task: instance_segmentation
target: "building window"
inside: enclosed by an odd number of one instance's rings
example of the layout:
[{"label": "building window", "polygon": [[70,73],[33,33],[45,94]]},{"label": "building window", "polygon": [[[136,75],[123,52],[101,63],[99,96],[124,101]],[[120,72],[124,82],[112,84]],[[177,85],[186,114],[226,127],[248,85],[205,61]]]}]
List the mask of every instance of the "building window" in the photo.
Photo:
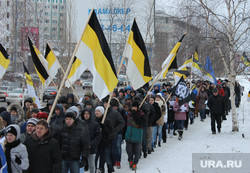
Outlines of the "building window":
[{"label": "building window", "polygon": [[48,27],[46,27],[45,26],[44,31],[48,31]]},{"label": "building window", "polygon": [[57,9],[57,5],[53,5],[52,7],[53,9]]},{"label": "building window", "polygon": [[57,24],[57,20],[52,20],[53,25],[54,24]]},{"label": "building window", "polygon": [[63,17],[65,15],[62,13],[60,13],[60,17]]},{"label": "building window", "polygon": [[46,18],[45,23],[49,23],[49,20],[47,19]]},{"label": "building window", "polygon": [[50,14],[47,12],[45,12],[45,16],[48,16]]},{"label": "building window", "polygon": [[7,18],[9,18],[9,12],[7,12]]},{"label": "building window", "polygon": [[9,42],[9,36],[7,36],[6,39],[7,42]]},{"label": "building window", "polygon": [[53,16],[56,17],[57,15],[56,11],[55,13],[54,11]]},{"label": "building window", "polygon": [[10,4],[10,3],[11,2],[7,1],[7,6],[11,5]]},{"label": "building window", "polygon": [[7,24],[7,30],[9,30],[9,24]]},{"label": "building window", "polygon": [[58,28],[54,27],[53,26],[52,31],[57,31],[57,29]]},{"label": "building window", "polygon": [[48,39],[50,38],[49,35],[45,35],[45,38]]},{"label": "building window", "polygon": [[64,9],[64,6],[61,6],[61,9]]},{"label": "building window", "polygon": [[60,32],[64,31],[63,30],[63,28],[60,28]]}]

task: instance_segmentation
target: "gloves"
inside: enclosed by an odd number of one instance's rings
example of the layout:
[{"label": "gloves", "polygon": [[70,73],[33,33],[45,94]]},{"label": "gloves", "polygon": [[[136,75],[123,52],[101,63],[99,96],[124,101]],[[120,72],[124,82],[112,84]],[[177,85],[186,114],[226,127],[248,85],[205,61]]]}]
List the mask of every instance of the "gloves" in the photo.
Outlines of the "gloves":
[{"label": "gloves", "polygon": [[177,111],[181,111],[183,109],[178,108],[180,109],[177,109]]},{"label": "gloves", "polygon": [[15,154],[16,159],[15,157],[15,161],[19,166],[21,164],[21,160],[20,157],[19,157],[16,155]]},{"label": "gloves", "polygon": [[105,126],[105,125],[101,123],[100,126],[101,129],[103,130]]},{"label": "gloves", "polygon": [[80,161],[80,166],[79,164],[80,168],[81,168],[86,166],[87,162],[87,158],[85,158],[83,157]]}]

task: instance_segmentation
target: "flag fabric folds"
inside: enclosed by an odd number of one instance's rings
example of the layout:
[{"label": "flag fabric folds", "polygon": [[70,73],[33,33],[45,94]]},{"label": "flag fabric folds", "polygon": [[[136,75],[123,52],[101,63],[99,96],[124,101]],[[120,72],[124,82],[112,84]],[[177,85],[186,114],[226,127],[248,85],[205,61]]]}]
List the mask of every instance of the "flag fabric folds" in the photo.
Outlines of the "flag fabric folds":
[{"label": "flag fabric folds", "polygon": [[198,61],[198,51],[197,46],[196,46],[194,54],[194,58]]},{"label": "flag fabric folds", "polygon": [[[74,84],[76,80],[77,81],[79,79],[83,72],[87,69],[85,65],[84,65],[82,61],[83,61],[83,57],[81,57],[81,60],[76,57],[75,57],[73,62],[72,65],[70,72],[68,76],[68,80],[65,82],[65,86],[69,88],[70,86],[70,84]],[[69,83],[68,81],[69,79]]]},{"label": "flag fabric folds", "polygon": [[178,51],[182,41],[184,38],[186,34],[185,32],[184,35],[182,37],[172,50],[168,57],[165,60],[162,65],[162,72],[157,75],[157,78],[159,74],[160,75],[158,79],[165,79],[167,72],[171,69],[177,68],[177,66],[176,55]]},{"label": "flag fabric folds", "polygon": [[194,58],[188,58],[190,59],[186,60],[182,66],[178,68],[179,70],[186,69],[184,68],[189,67],[193,69],[191,70],[192,72],[193,73],[201,77],[203,76],[202,69],[203,71],[203,68],[201,64]]},{"label": "flag fabric folds", "polygon": [[80,41],[78,49],[76,51],[76,56],[91,72],[93,76],[93,91],[100,100],[105,97],[114,90],[117,85],[118,81],[112,58],[111,53],[109,48],[105,37],[101,27],[96,16],[95,12],[90,13],[90,19],[87,25]]},{"label": "flag fabric folds", "polygon": [[48,66],[48,62],[46,60],[39,51],[33,44],[29,37],[28,36],[29,43],[31,54],[32,59],[36,70],[39,78],[42,83],[43,88],[43,91],[48,87],[51,82],[51,80],[48,73],[47,72]]},{"label": "flag fabric folds", "polygon": [[56,75],[58,71],[59,68],[60,70],[60,65],[58,60],[53,52],[53,51],[47,42],[45,54],[45,58],[48,63],[48,71],[52,79],[55,78]]},{"label": "flag fabric folds", "polygon": [[1,43],[0,45],[0,79],[2,78],[6,71],[10,63],[10,61],[8,57],[9,55],[8,56],[7,52],[2,45]]},{"label": "flag fabric folds", "polygon": [[182,76],[184,79],[188,77],[190,74],[188,71],[187,67],[186,67],[181,70],[178,69],[175,73],[174,71],[174,75],[175,83],[177,83],[180,79]]},{"label": "flag fabric folds", "polygon": [[243,52],[243,54],[241,58],[241,59],[246,66],[250,66],[250,61],[247,56],[245,52]]},{"label": "flag fabric folds", "polygon": [[134,20],[128,39],[128,40],[123,53],[123,56],[128,58],[128,63],[127,67],[126,74],[131,83],[131,86],[136,90],[138,89],[148,82],[152,79],[151,73],[150,66],[146,49],[144,42],[138,27],[136,21]]},{"label": "flag fabric folds", "polygon": [[206,74],[204,79],[209,81],[216,85],[217,85],[217,82],[213,69],[209,56],[207,56],[205,67],[204,69],[206,70]]},{"label": "flag fabric folds", "polygon": [[179,105],[182,105],[192,100],[194,101],[196,100],[196,96],[195,95],[192,91],[192,89],[190,92],[190,90],[187,86],[185,81],[184,81],[183,77],[181,77],[177,84],[173,87],[173,92],[172,94],[176,95],[179,99]]},{"label": "flag fabric folds", "polygon": [[40,100],[39,99],[35,92],[33,82],[29,72],[24,63],[23,64],[25,77],[26,79],[27,88],[29,96],[33,99],[33,103],[34,102],[37,104],[38,108],[41,108]]}]

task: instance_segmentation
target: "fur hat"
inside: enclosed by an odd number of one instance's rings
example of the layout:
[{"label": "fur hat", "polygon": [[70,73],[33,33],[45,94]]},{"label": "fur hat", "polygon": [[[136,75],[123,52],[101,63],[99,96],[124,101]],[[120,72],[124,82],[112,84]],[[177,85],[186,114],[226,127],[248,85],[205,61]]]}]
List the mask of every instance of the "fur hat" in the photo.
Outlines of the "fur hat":
[{"label": "fur hat", "polygon": [[49,115],[45,112],[39,112],[37,115],[38,120],[39,119],[43,118],[47,120],[48,116]]},{"label": "fur hat", "polygon": [[20,136],[20,127],[19,126],[15,124],[10,124],[12,125],[7,126],[6,130],[6,134],[9,133],[10,133],[16,136],[16,140],[18,140]]},{"label": "fur hat", "polygon": [[97,110],[99,110],[103,115],[104,113],[104,107],[102,106],[98,106],[94,109]]}]

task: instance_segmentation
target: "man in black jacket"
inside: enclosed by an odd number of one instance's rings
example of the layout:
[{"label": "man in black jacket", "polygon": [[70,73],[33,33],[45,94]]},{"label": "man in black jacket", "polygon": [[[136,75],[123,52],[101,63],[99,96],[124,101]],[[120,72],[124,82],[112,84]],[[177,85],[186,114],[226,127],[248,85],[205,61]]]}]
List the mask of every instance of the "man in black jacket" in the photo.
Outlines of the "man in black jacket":
[{"label": "man in black jacket", "polygon": [[222,117],[223,117],[225,113],[224,98],[220,95],[218,93],[218,89],[216,88],[215,87],[212,91],[213,95],[210,96],[208,100],[207,106],[209,107],[211,114],[211,126],[212,134],[216,134],[215,123],[216,120],[218,132],[220,133],[221,131],[221,127]]},{"label": "man in black jacket", "polygon": [[29,159],[29,168],[26,173],[61,173],[62,171],[62,160],[61,153],[57,140],[51,137],[50,134],[49,126],[47,122],[43,120],[41,120],[37,122],[36,127],[36,131],[33,132],[30,137],[25,140],[24,145],[26,145],[28,153]]},{"label": "man in black jacket", "polygon": [[[62,173],[68,173],[68,169],[72,173],[79,173],[80,164],[79,163],[83,166],[85,166],[89,155],[89,149],[90,141],[89,134],[81,125],[77,120],[76,122],[75,116],[73,112],[67,112],[65,115],[65,121],[61,130],[60,135],[59,141],[62,154]],[[81,158],[81,162],[78,161],[80,161],[80,156]]]}]

